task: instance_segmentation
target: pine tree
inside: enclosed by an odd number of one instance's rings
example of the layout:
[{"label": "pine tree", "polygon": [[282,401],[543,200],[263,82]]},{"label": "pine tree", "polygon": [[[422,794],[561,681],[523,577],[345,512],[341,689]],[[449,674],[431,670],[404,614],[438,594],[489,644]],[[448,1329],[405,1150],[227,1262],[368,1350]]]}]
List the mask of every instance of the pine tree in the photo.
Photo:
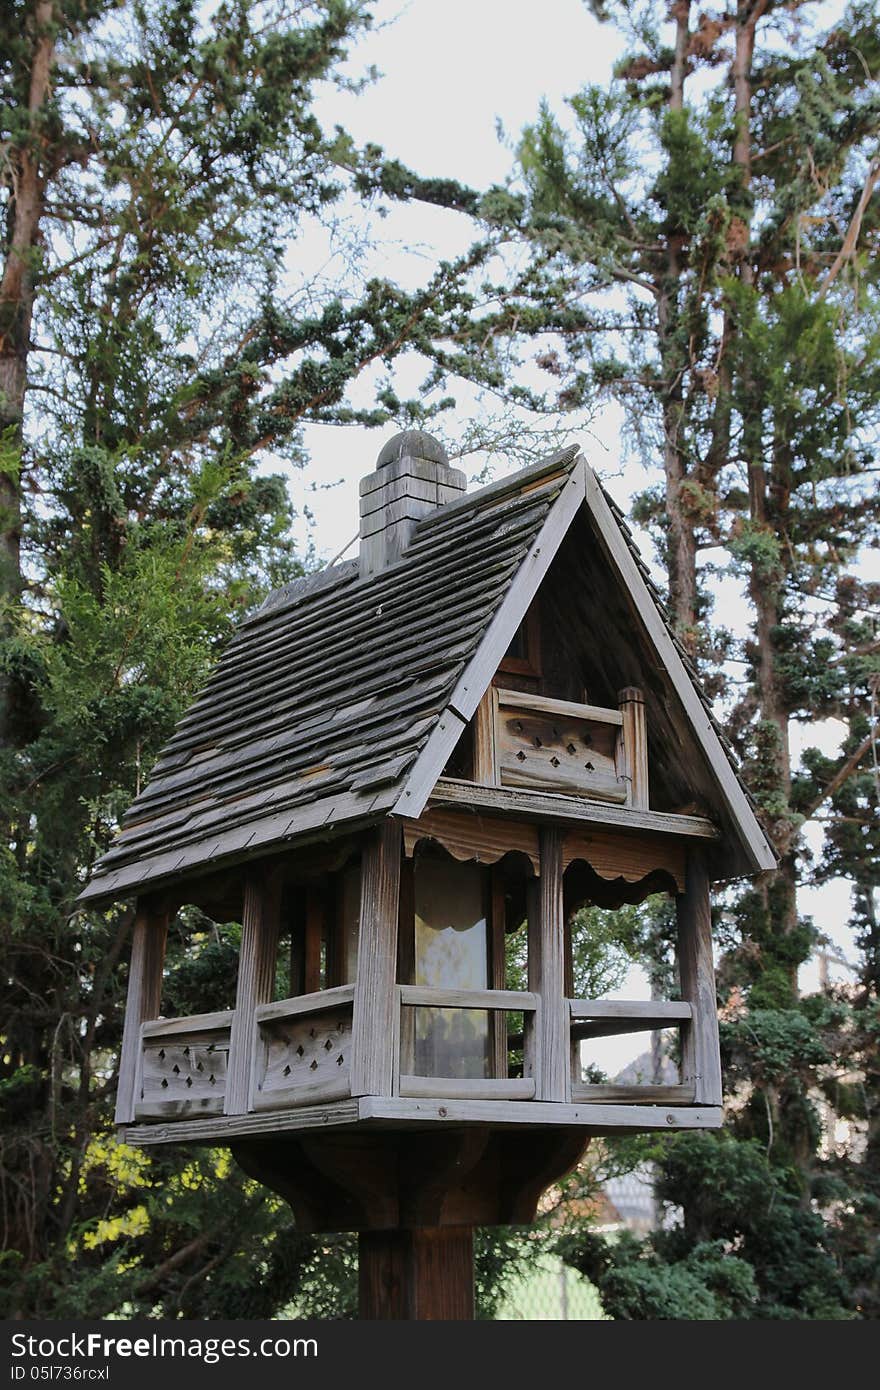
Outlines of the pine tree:
[{"label": "pine tree", "polygon": [[[759,1315],[827,1316],[829,1307],[877,1308],[865,1289],[877,1272],[876,1120],[876,976],[878,586],[866,578],[863,559],[877,543],[876,435],[880,416],[880,305],[878,301],[880,50],[873,7],[856,2],[843,14],[810,0],[733,0],[704,13],[685,0],[666,5],[622,2],[591,6],[623,29],[631,48],[608,87],[586,87],[560,116],[545,107],[522,138],[512,187],[471,199],[479,217],[529,258],[483,293],[492,305],[462,344],[503,358],[512,339],[546,374],[545,408],[572,412],[612,399],[625,408],[629,446],[657,477],[637,503],[636,518],[652,530],[667,571],[670,618],[726,712],[727,725],[781,862],[778,872],[728,900],[719,934],[728,1083],[738,1096],[729,1121],[741,1140],[766,1145],[777,1181],[806,1215],[815,1200],[826,1217],[817,1239],[853,1265],[851,1286],[830,1280],[799,1308],[757,1279]],[[863,953],[859,984],[802,1001],[797,976],[817,940],[817,926],[798,912],[798,885],[838,874],[854,884],[853,919]],[[791,730],[833,717],[847,730],[836,758],[809,748],[798,767],[792,753]],[[820,1109],[828,1104],[867,1127],[870,1154],[837,1156]],[[752,628],[745,639],[712,620],[715,590],[733,582],[749,603]],[[821,861],[814,865],[802,833],[813,822],[826,829]],[[418,181],[397,173],[386,182],[419,193]],[[697,1190],[677,1179],[676,1192]]]},{"label": "pine tree", "polygon": [[[284,1206],[215,1153],[146,1159],[115,1144],[111,1121],[131,913],[121,906],[101,912],[75,910],[77,892],[238,616],[302,566],[289,539],[291,509],[283,478],[266,471],[268,457],[302,463],[304,421],[379,424],[404,402],[353,407],[346,388],[373,361],[391,362],[417,332],[426,342],[459,300],[456,268],[442,266],[417,294],[380,281],[329,284],[295,273],[297,243],[306,226],[329,233],[352,180],[340,165],[343,134],[325,135],[313,111],[318,85],[342,81],[342,60],[370,20],[361,3],[228,0],[218,8],[184,0],[10,0],[0,10],[0,191],[4,213],[0,263],[0,925],[5,969],[0,986],[4,1312],[40,1316],[162,1311],[200,1317],[237,1315],[246,1288],[254,1316],[272,1314],[289,1296],[292,1276],[315,1267],[316,1245],[298,1235]],[[228,989],[236,927],[188,918],[177,923],[167,986],[184,1013],[196,1011]]]}]

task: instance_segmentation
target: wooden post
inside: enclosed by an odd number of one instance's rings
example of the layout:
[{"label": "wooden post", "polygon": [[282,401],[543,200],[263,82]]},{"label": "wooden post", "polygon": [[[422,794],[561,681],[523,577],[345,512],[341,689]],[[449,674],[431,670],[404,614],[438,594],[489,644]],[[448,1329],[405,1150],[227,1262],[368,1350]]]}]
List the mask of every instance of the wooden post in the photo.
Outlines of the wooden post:
[{"label": "wooden post", "polygon": [[547,1101],[567,1101],[570,1097],[570,1034],[565,993],[565,935],[563,897],[562,836],[556,827],[545,827],[540,832],[541,876],[531,895],[528,927],[529,941],[529,989],[539,995],[535,1065],[536,1099]]},{"label": "wooden post", "polygon": [[359,1239],[359,1317],[363,1320],[472,1320],[474,1316],[473,1237],[472,1227],[449,1227],[402,1229],[361,1233]]},{"label": "wooden post", "polygon": [[258,1004],[270,1002],[273,998],[280,915],[280,885],[277,876],[256,870],[248,876],[245,886],[242,932],[235,1011],[231,1028],[224,1112],[230,1115],[246,1113],[249,1109],[252,1069],[257,1038],[254,1012]]},{"label": "wooden post", "polygon": [[160,1016],[162,980],[169,912],[154,909],[146,902],[138,902],[135,915],[122,1046],[120,1059],[115,1120],[118,1125],[134,1121],[141,1057],[141,1024]]},{"label": "wooden post", "polygon": [[622,746],[622,774],[628,779],[629,787],[628,805],[634,809],[649,809],[649,780],[647,735],[644,698],[643,692],[639,688],[627,687],[618,692],[618,706],[623,719],[621,734]]},{"label": "wooden post", "polygon": [[398,1044],[396,1036],[396,969],[402,842],[401,828],[398,822],[387,818],[364,848],[362,863],[360,928],[357,975],[353,1013],[351,1056],[351,1095],[391,1096],[394,1050]]},{"label": "wooden post", "polygon": [[695,1085],[695,1104],[715,1106],[722,1105],[722,1088],[716,994],[711,931],[710,886],[704,858],[698,851],[691,851],[687,862],[685,892],[677,897],[678,949],[681,993],[682,999],[692,1004],[693,1018],[683,1029],[681,1082]]},{"label": "wooden post", "polygon": [[494,785],[498,784],[497,759],[497,727],[498,693],[491,685],[482,698],[475,712],[473,724],[474,735],[473,754],[473,779],[476,784]]}]

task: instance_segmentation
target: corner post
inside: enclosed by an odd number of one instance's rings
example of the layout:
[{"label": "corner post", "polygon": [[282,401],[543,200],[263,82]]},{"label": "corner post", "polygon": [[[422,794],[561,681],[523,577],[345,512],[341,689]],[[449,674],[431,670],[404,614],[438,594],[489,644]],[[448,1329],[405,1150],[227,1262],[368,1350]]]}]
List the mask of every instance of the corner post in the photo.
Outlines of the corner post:
[{"label": "corner post", "polygon": [[628,687],[618,691],[618,708],[623,719],[622,734],[622,754],[620,772],[629,780],[627,805],[635,809],[649,809],[649,775],[646,718],[643,690],[633,687]]},{"label": "corner post", "polygon": [[244,1114],[249,1108],[252,1071],[257,1040],[254,1012],[259,1004],[272,1001],[279,932],[280,884],[277,874],[255,871],[247,876],[245,886],[241,946],[235,1008],[231,1030],[224,1114]]},{"label": "corner post", "polygon": [[704,856],[692,850],[687,861],[684,893],[677,896],[678,948],[681,994],[683,999],[692,1005],[693,1019],[682,1029],[682,1083],[695,1085],[695,1103],[712,1106],[722,1105],[722,1086],[716,992],[711,930],[710,884]]},{"label": "corner post", "polygon": [[169,912],[157,910],[148,900],[138,901],[135,913],[122,1046],[120,1059],[115,1118],[116,1125],[134,1121],[141,1059],[141,1024],[159,1017]]},{"label": "corner post", "polygon": [[398,1044],[396,1020],[396,979],[402,836],[399,822],[387,818],[363,848],[360,923],[357,974],[353,1013],[351,1053],[351,1095],[391,1096],[392,1090],[394,1051]]},{"label": "corner post", "polygon": [[570,1060],[569,1031],[565,990],[565,930],[563,894],[562,836],[557,827],[542,828],[540,835],[540,877],[530,896],[529,931],[529,989],[539,996],[535,1063],[536,1099],[546,1101],[568,1101],[570,1097]]}]

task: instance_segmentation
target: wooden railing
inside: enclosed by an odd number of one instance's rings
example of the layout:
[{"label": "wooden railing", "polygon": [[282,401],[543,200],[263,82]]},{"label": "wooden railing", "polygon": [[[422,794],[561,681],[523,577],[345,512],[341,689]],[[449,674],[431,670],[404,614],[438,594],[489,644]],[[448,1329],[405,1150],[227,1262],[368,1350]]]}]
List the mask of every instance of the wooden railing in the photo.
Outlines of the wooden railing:
[{"label": "wooden railing", "polygon": [[140,1052],[135,1087],[134,1117],[138,1120],[153,1120],[222,1114],[224,1107],[232,1010],[174,1019],[158,1019],[142,1023]]},{"label": "wooden railing", "polygon": [[[394,1093],[402,1097],[501,1100],[531,1100],[537,1094],[534,1074],[535,1034],[534,1022],[539,1005],[537,996],[528,992],[497,990],[460,990],[411,985],[397,986],[397,1040],[395,1050],[397,1061],[394,1079]],[[507,1076],[507,1052],[505,1046],[503,1058],[494,1061],[496,1071],[504,1070],[504,1075],[461,1078],[431,1075],[420,1075],[404,1070],[411,1047],[412,1030],[408,1026],[407,1011],[420,1007],[523,1013],[523,1077]]]},{"label": "wooden railing", "polygon": [[255,1025],[258,1030],[250,1108],[256,1112],[346,1098],[351,1094],[351,1051],[354,986],[350,984],[258,1006],[255,1011]]},{"label": "wooden railing", "polygon": [[619,707],[615,709],[556,699],[526,692],[490,687],[475,714],[474,779],[477,783],[535,791],[553,791],[638,809],[648,808],[648,767],[645,711],[642,692],[632,687],[619,692]]},{"label": "wooden railing", "polygon": [[579,1052],[581,1041],[623,1034],[661,1031],[672,1027],[689,1028],[693,1019],[692,1004],[681,1001],[568,1000],[573,1058],[572,1101],[620,1104],[694,1104],[696,1097],[695,1085],[687,1083],[673,1085],[613,1083],[595,1084],[583,1082],[580,1078]]}]

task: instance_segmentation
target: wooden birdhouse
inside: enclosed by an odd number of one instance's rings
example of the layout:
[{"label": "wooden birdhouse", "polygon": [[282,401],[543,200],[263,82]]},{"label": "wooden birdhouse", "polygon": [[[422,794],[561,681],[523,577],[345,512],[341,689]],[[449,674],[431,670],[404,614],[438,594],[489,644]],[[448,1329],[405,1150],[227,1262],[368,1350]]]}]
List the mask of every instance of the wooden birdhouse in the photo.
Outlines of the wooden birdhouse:
[{"label": "wooden birdhouse", "polygon": [[[127,1142],[228,1144],[246,1170],[287,1196],[304,1229],[361,1231],[362,1316],[467,1316],[468,1233],[474,1224],[530,1220],[543,1188],[573,1165],[592,1134],[713,1127],[720,1123],[721,1081],[710,926],[710,883],[770,869],[776,862],[686,655],[674,637],[623,518],[575,447],[473,493],[431,436],[409,431],[391,440],[360,487],[360,556],[278,589],[238,631],[202,694],[181,722],[81,898],[92,903],[138,898],[116,1116]],[[667,1001],[577,998],[572,984],[570,920],[585,903],[611,909],[661,891],[675,899],[679,987]],[[237,985],[228,1010],[187,1017],[162,1016],[163,961],[167,924],[184,904],[242,926]],[[595,1084],[588,1079],[591,1044],[609,1034],[678,1030],[678,1077],[674,1084]],[[419,1277],[441,1248],[460,1272],[440,1294]],[[512,937],[527,960],[517,988],[508,987]],[[412,1277],[396,1285],[388,1270],[402,1258]]]}]

